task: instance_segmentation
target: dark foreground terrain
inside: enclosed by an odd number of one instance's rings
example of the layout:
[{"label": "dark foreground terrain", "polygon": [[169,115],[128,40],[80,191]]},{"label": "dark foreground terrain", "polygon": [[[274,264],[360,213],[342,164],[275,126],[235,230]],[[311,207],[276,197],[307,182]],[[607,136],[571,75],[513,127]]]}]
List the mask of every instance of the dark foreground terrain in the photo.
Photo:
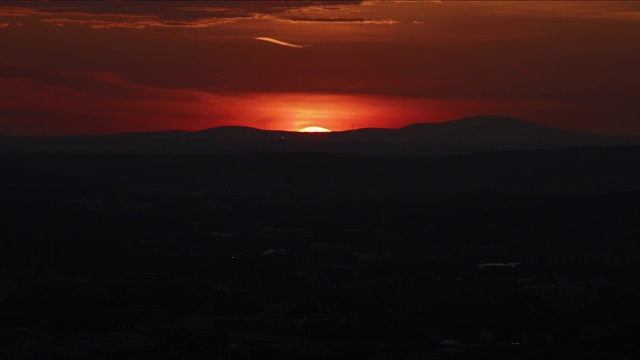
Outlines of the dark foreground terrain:
[{"label": "dark foreground terrain", "polygon": [[0,359],[585,359],[639,359],[640,249],[640,147],[612,147],[480,153],[442,156],[384,156],[324,153],[259,153],[244,155],[167,154],[163,155],[6,153],[0,156]]}]

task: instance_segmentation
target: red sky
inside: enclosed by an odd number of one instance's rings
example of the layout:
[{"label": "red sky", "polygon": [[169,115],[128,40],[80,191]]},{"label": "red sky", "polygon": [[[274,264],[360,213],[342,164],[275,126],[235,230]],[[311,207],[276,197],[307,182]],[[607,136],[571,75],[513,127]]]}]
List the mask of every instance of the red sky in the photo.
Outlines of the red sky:
[{"label": "red sky", "polygon": [[7,2],[0,4],[0,135],[63,135],[165,130],[169,129],[196,130],[223,125],[238,125],[295,131],[307,126],[320,126],[335,130],[368,127],[401,127],[410,123],[443,121],[471,115],[494,114],[513,116],[544,125],[607,134],[640,135],[640,2],[515,2],[511,1],[375,2],[218,2]]}]

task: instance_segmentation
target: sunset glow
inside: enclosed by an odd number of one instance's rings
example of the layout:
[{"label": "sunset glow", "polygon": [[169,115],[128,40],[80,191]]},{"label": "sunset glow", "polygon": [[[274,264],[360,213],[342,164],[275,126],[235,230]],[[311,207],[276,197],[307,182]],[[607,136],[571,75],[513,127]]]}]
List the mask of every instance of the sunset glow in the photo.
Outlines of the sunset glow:
[{"label": "sunset glow", "polygon": [[231,125],[293,131],[319,124],[334,131],[368,127],[399,128],[415,122],[438,122],[481,113],[516,117],[547,126],[609,134],[640,135],[640,104],[635,97],[640,91],[640,52],[636,44],[640,34],[640,3],[630,1],[598,3],[577,1],[539,2],[430,1],[298,2],[243,1],[182,3],[183,2],[47,2],[11,2],[0,4],[0,43],[4,44],[0,61],[0,135],[48,135],[93,134],[135,131],[192,130]]},{"label": "sunset glow", "polygon": [[640,0],[0,0],[0,263],[0,356],[6,359],[189,359],[250,360],[401,359],[640,359],[638,305],[640,286],[633,274],[640,265]]},{"label": "sunset glow", "polygon": [[299,130],[299,132],[309,132],[313,133],[322,132],[331,132],[331,130],[321,127],[315,126],[311,126]]}]

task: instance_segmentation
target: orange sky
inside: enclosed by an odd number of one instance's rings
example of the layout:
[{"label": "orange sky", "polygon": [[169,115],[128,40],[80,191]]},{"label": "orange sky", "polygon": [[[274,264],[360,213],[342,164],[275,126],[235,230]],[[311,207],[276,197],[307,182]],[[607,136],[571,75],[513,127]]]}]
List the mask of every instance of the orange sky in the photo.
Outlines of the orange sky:
[{"label": "orange sky", "polygon": [[491,114],[514,116],[545,125],[608,134],[640,134],[640,68],[640,2],[486,2],[482,1],[406,2],[215,2],[96,2],[0,3],[0,134],[29,135],[57,135],[177,129],[196,130],[222,125],[239,125],[270,129],[297,130],[307,126],[320,126],[335,130],[368,127],[400,127],[411,123],[442,121],[470,115]]}]

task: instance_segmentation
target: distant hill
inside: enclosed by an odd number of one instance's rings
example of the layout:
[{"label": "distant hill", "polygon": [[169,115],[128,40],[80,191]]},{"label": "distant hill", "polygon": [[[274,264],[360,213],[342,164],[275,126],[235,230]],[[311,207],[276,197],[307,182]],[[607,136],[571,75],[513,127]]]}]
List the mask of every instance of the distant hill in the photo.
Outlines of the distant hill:
[{"label": "distant hill", "polygon": [[22,152],[127,153],[175,154],[190,153],[235,154],[264,152],[318,152],[388,154],[400,155],[462,153],[509,150],[546,149],[616,145],[639,145],[639,137],[612,137],[546,127],[518,119],[499,116],[476,116],[438,123],[424,123],[414,124],[398,129],[383,129],[371,128],[329,133],[304,133],[280,131],[269,131],[246,127],[224,126],[193,132],[175,131],[82,136],[47,137],[1,137],[0,152]]}]

